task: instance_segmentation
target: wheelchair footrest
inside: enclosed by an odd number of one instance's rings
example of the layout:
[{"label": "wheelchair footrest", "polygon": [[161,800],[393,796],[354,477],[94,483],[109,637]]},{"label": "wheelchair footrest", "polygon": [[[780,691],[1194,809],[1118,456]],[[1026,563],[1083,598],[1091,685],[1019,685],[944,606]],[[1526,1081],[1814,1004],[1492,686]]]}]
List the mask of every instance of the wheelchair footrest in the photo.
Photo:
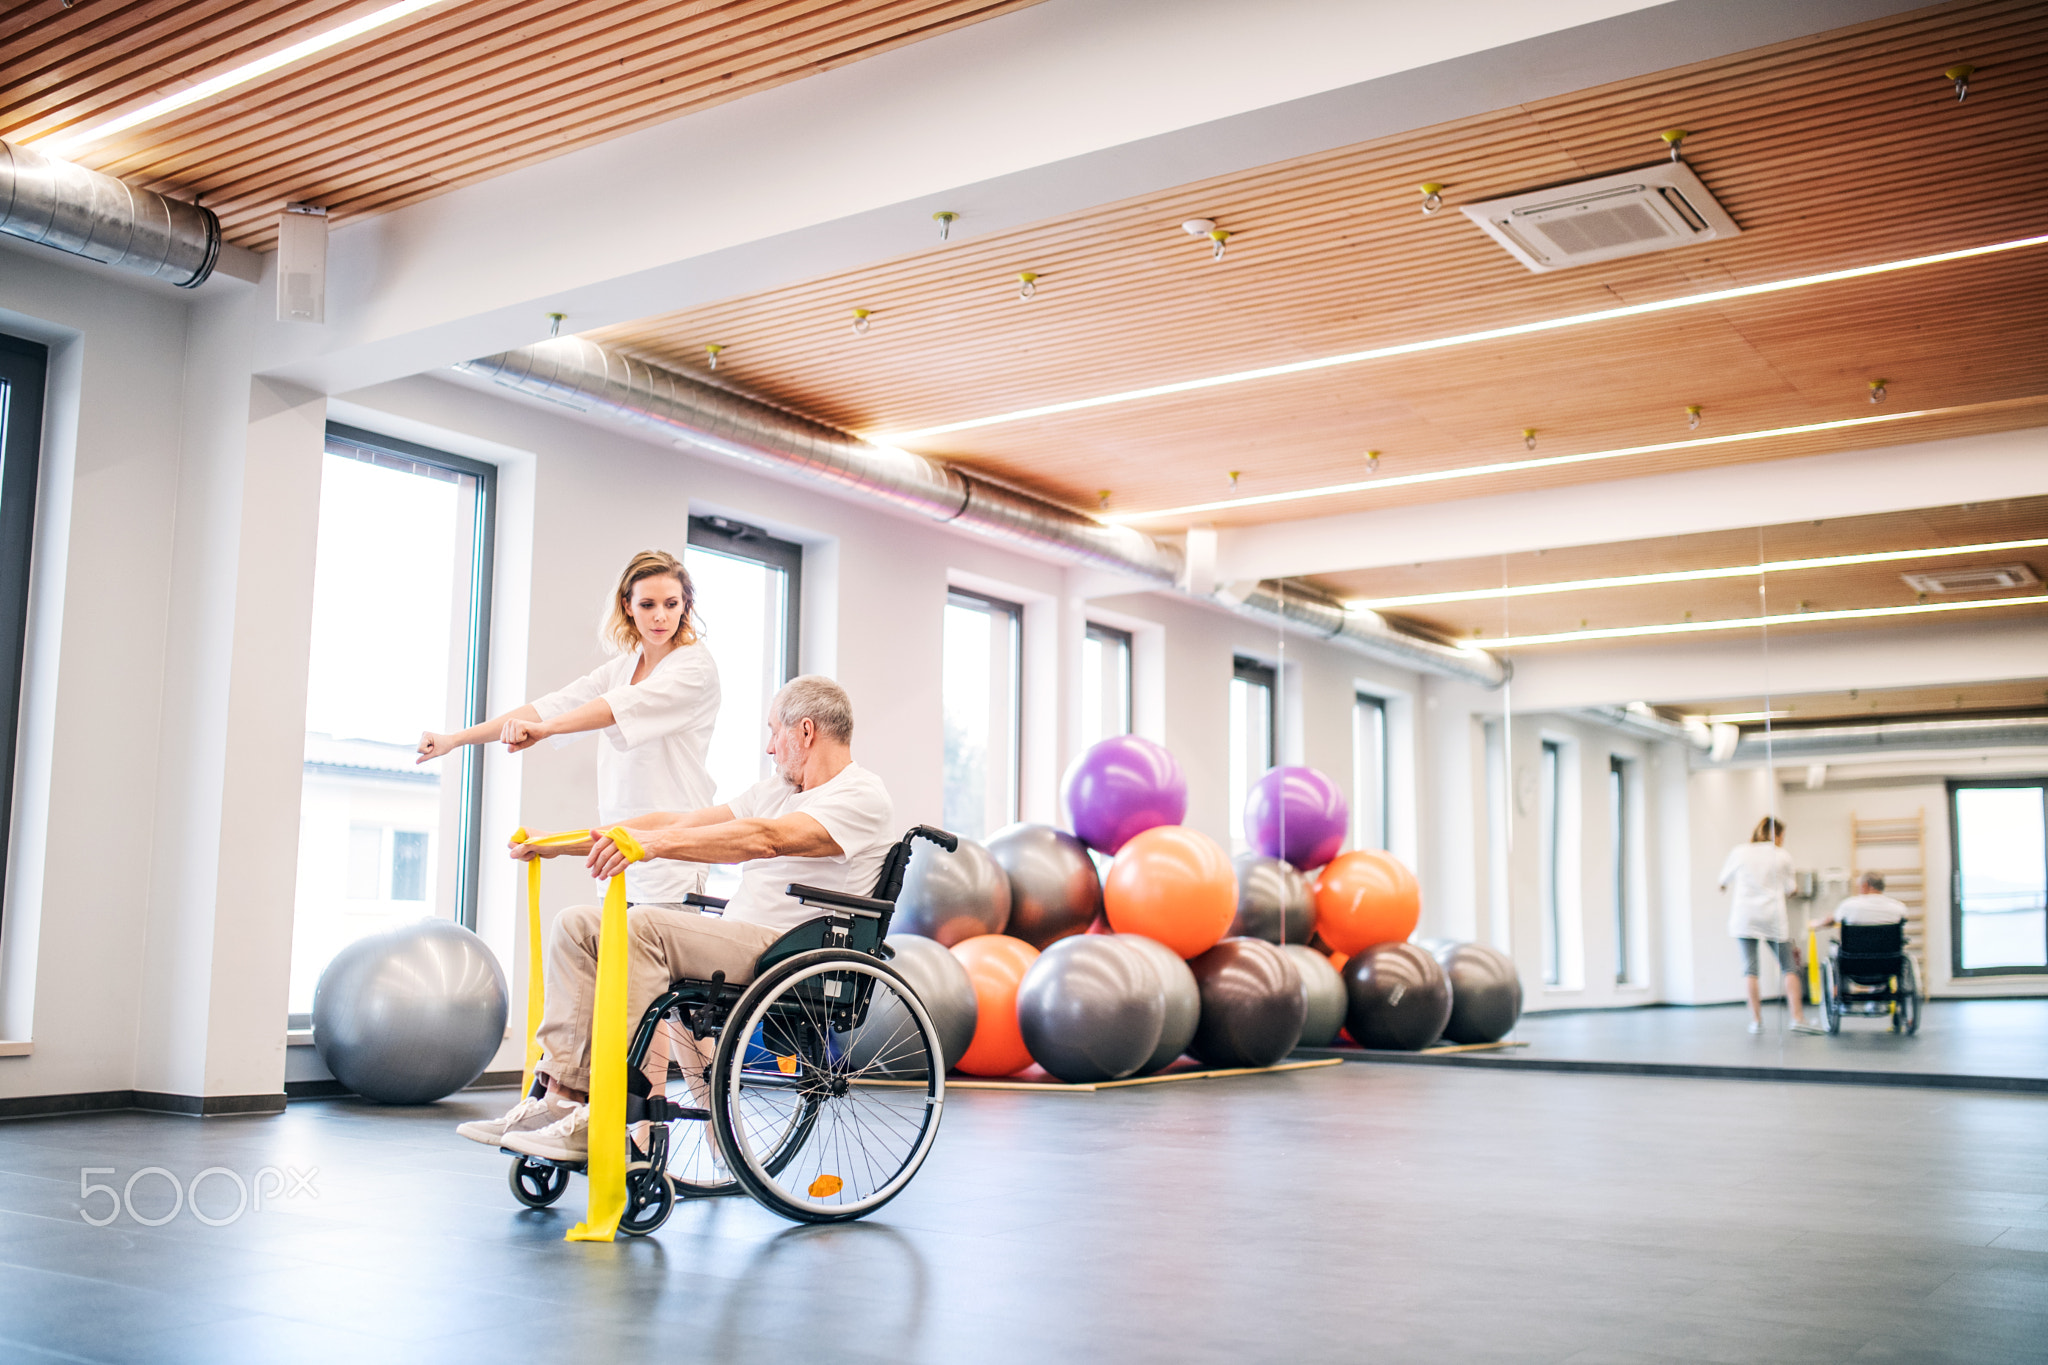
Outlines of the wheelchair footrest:
[{"label": "wheelchair footrest", "polygon": [[636,1122],[643,1119],[659,1123],[675,1121],[708,1121],[711,1116],[707,1109],[673,1103],[662,1096],[628,1097],[628,1122]]}]

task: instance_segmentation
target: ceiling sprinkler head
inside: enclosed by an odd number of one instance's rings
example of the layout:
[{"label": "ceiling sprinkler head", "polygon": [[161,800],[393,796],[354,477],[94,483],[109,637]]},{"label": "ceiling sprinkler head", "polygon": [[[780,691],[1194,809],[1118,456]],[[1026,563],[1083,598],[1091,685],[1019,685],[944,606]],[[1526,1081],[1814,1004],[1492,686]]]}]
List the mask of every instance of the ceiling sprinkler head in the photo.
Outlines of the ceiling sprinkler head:
[{"label": "ceiling sprinkler head", "polygon": [[1189,235],[1199,237],[1207,235],[1216,229],[1216,221],[1209,218],[1190,218],[1181,224],[1182,230]]}]

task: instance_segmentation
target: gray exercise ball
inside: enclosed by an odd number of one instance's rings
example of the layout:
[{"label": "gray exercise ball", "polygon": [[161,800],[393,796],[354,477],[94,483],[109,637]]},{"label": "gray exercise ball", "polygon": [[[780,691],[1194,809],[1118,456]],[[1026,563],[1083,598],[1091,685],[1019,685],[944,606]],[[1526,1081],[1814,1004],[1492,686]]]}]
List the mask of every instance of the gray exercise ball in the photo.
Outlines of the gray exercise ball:
[{"label": "gray exercise ball", "polygon": [[1158,976],[1143,957],[1106,935],[1063,938],[1041,953],[1026,972],[1017,992],[1018,1023],[1023,1040],[1033,1059],[1054,1077],[1071,1082],[1108,1081],[1131,1075],[1151,1057],[1159,1041],[1165,1012],[1165,994]]},{"label": "gray exercise ball", "polygon": [[1302,980],[1306,1011],[1301,1038],[1297,1047],[1327,1047],[1335,1042],[1346,1015],[1348,1000],[1343,980],[1328,958],[1313,949],[1301,944],[1281,945],[1281,950],[1295,966]]},{"label": "gray exercise ball", "polygon": [[1307,876],[1280,859],[1247,853],[1232,860],[1238,887],[1237,913],[1226,936],[1255,938],[1274,943],[1306,944],[1314,930],[1313,884]]},{"label": "gray exercise ball", "polygon": [[1005,827],[987,840],[987,852],[1008,875],[1011,891],[1009,919],[1002,932],[1043,950],[1059,938],[1084,933],[1103,905],[1100,878],[1085,846],[1074,835],[1047,825],[1019,823]]},{"label": "gray exercise ball", "polygon": [[1380,944],[1350,956],[1342,971],[1348,998],[1346,1026],[1354,1040],[1366,1048],[1417,1051],[1437,1041],[1448,1021],[1452,1004],[1449,981],[1434,956],[1416,944],[1404,941]]},{"label": "gray exercise ball", "polygon": [[962,837],[952,853],[929,841],[916,840],[891,923],[892,930],[932,938],[947,948],[974,936],[1004,933],[1012,906],[1009,876],[982,845]]},{"label": "gray exercise ball", "polygon": [[1497,950],[1481,944],[1451,942],[1434,952],[1450,983],[1452,1002],[1450,1018],[1443,1030],[1443,1037],[1458,1044],[1492,1043],[1506,1036],[1518,1021],[1523,1002],[1522,986],[1512,960]]},{"label": "gray exercise ball", "polygon": [[1152,1054],[1135,1074],[1153,1075],[1176,1062],[1186,1051],[1200,1022],[1201,998],[1193,972],[1179,955],[1156,940],[1137,934],[1115,934],[1106,936],[1110,941],[1121,944],[1147,962],[1158,978],[1164,992],[1165,1008],[1160,1038]]},{"label": "gray exercise ball", "polygon": [[1222,1068],[1258,1068],[1279,1062],[1298,1045],[1306,1015],[1306,1001],[1296,967],[1278,947],[1257,938],[1229,937],[1188,962],[1201,992],[1201,1019],[1189,1050],[1208,1066]]},{"label": "gray exercise ball", "polygon": [[[957,957],[933,939],[911,934],[892,934],[885,940],[894,953],[890,963],[923,1005],[937,1032],[945,1066],[949,1071],[971,1044],[978,1018],[977,999],[964,966]],[[892,993],[881,993],[872,1005],[861,1032],[845,1053],[852,1068],[874,1067],[876,1074],[895,1079],[924,1079],[926,1060],[922,1050],[911,1042],[917,1035],[906,1009]]]},{"label": "gray exercise ball", "polygon": [[321,1058],[337,1080],[360,1096],[392,1104],[420,1104],[435,1101],[470,1084],[481,1074],[504,1040],[508,1011],[507,981],[493,953],[477,935],[451,921],[430,918],[361,939],[342,949],[324,969],[316,986],[312,1009],[315,1044]]}]

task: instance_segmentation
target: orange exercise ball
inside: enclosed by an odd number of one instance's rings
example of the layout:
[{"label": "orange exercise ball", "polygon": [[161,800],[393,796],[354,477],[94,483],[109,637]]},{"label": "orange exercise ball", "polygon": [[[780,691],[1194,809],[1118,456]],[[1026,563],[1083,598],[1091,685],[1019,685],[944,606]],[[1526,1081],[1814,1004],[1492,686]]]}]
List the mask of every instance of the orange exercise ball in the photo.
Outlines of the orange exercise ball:
[{"label": "orange exercise ball", "polygon": [[1040,951],[1025,941],[1004,935],[985,934],[960,941],[949,949],[965,967],[977,1000],[977,1023],[971,1044],[956,1064],[958,1070],[972,1075],[993,1077],[1008,1076],[1031,1065],[1033,1059],[1022,1038],[1016,1006],[1019,984]]},{"label": "orange exercise ball", "polygon": [[1356,850],[1339,855],[1326,866],[1318,880],[1315,893],[1317,932],[1332,949],[1350,956],[1382,943],[1407,940],[1419,921],[1419,886],[1413,874],[1393,854],[1380,850]]},{"label": "orange exercise ball", "polygon": [[1186,960],[1202,954],[1222,939],[1235,919],[1238,893],[1234,868],[1227,854],[1207,836],[1181,825],[1149,828],[1130,839],[1119,850],[1104,881],[1105,912],[1115,932],[1140,934],[1162,943]]}]

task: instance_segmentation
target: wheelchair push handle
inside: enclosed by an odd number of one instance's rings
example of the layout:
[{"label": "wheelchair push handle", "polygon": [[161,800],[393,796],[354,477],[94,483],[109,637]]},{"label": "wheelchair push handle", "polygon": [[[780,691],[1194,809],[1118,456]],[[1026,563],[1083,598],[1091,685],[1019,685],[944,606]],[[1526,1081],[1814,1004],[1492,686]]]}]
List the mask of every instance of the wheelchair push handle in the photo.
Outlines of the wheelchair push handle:
[{"label": "wheelchair push handle", "polygon": [[906,838],[922,838],[938,845],[947,852],[957,851],[959,840],[958,836],[939,828],[920,824],[912,829]]}]

